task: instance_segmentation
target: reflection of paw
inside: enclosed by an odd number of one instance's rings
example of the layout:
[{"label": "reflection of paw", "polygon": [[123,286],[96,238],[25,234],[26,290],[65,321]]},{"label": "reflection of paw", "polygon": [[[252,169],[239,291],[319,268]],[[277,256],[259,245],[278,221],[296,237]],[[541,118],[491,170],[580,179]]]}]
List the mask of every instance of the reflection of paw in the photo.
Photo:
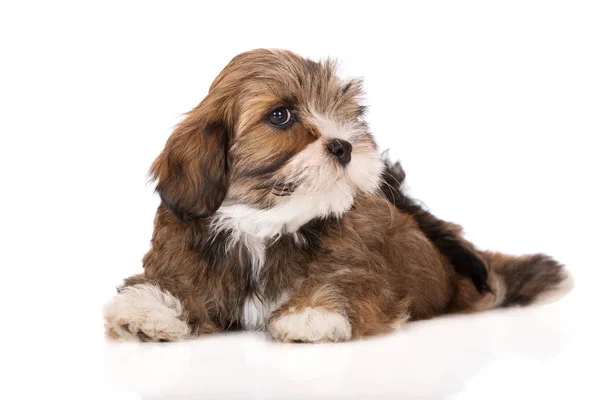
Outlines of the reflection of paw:
[{"label": "reflection of paw", "polygon": [[146,342],[159,342],[183,340],[190,337],[190,329],[186,322],[181,320],[182,310],[181,302],[176,297],[154,285],[146,284],[139,284],[126,287],[122,291],[107,303],[104,308],[104,314],[106,334],[109,338],[115,339],[136,340]]},{"label": "reflection of paw", "polygon": [[329,311],[321,307],[307,307],[298,312],[293,312],[287,311],[279,315],[269,323],[269,330],[274,338],[281,341],[292,342],[296,341],[303,342],[333,342],[349,340],[352,335],[352,328],[346,316],[336,312]]}]

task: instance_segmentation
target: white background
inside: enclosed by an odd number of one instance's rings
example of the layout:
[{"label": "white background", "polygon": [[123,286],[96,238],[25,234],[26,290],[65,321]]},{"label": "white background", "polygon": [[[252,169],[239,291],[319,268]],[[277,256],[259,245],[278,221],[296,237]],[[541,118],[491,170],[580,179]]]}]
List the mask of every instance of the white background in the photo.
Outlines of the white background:
[{"label": "white background", "polygon": [[[148,399],[220,398],[255,399],[316,398],[397,399],[461,399],[598,398],[598,307],[600,218],[598,208],[600,109],[600,15],[597,1],[325,2],[168,3],[140,2],[2,2],[0,6],[0,155],[1,377],[1,398]],[[391,336],[340,345],[280,345],[257,333],[213,336],[187,343],[159,345],[109,345],[104,342],[100,309],[122,278],[141,271],[141,258],[148,248],[157,200],[145,172],[182,115],[202,99],[214,77],[236,53],[259,47],[285,48],[316,59],[332,55],[342,60],[342,76],[365,76],[371,128],[381,145],[403,161],[412,193],[440,217],[463,224],[468,238],[481,247],[517,253],[544,251],[566,263],[575,276],[576,288],[565,300],[548,306],[441,319],[413,324]]]}]

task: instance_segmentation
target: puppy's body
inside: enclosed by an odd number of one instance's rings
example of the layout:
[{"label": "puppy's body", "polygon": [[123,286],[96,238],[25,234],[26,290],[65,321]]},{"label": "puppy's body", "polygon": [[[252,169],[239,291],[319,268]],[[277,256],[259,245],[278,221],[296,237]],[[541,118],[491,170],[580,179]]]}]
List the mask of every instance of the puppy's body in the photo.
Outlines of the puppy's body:
[{"label": "puppy's body", "polygon": [[[385,198],[360,196],[356,200],[354,209],[340,219],[318,220],[304,226],[294,235],[285,235],[278,239],[264,239],[262,261],[253,265],[256,256],[244,237],[226,252],[228,233],[212,241],[210,224],[203,222],[183,225],[163,206],[158,211],[152,250],[144,257],[145,274],[127,279],[126,286],[141,283],[155,284],[185,302],[184,292],[193,306],[186,310],[196,315],[194,328],[202,332],[240,327],[246,329],[264,329],[273,310],[277,316],[294,307],[300,310],[309,307],[338,313],[351,321],[355,335],[374,333],[391,329],[395,321],[430,317],[457,308],[455,284],[469,278],[459,278],[422,233],[412,218],[391,207]],[[164,277],[178,277],[174,282],[165,283]],[[472,286],[472,295],[478,293]]]},{"label": "puppy's body", "polygon": [[318,64],[287,52],[259,50],[236,57],[215,80],[208,96],[176,130],[152,168],[162,200],[156,216],[152,248],[144,258],[144,273],[127,279],[121,291],[104,309],[108,335],[147,341],[176,340],[228,329],[268,329],[276,339],[290,341],[336,341],[389,331],[405,321],[428,318],[445,313],[480,310],[502,305],[525,304],[568,286],[568,276],[564,268],[544,255],[515,258],[479,251],[462,239],[459,227],[435,219],[402,194],[400,167],[385,165],[363,120],[364,108],[359,104],[360,86],[357,81],[343,82],[335,76],[331,63]]}]

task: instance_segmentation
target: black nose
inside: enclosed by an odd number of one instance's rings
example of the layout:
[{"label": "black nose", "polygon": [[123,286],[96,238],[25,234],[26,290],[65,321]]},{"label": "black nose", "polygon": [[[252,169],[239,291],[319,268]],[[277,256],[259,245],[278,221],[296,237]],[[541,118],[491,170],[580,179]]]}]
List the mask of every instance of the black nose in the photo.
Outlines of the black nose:
[{"label": "black nose", "polygon": [[345,165],[350,162],[351,158],[352,146],[348,141],[337,139],[335,139],[327,143],[327,148],[329,152],[335,156],[342,165]]}]

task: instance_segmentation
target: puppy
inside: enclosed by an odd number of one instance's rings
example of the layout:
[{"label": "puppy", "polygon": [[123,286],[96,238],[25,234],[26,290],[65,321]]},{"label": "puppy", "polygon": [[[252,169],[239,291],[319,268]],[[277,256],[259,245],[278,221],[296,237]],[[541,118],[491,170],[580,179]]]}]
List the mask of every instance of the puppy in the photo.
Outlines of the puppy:
[{"label": "puppy", "polygon": [[365,107],[361,105],[361,81],[338,79],[333,62],[316,63],[286,51],[254,50],[235,57],[215,79],[205,99],[187,115],[168,140],[151,169],[162,202],[157,210],[151,250],[143,258],[144,274],[128,277],[103,312],[108,337],[155,342],[185,340],[199,335],[233,329],[267,330],[280,341],[333,342],[388,332],[410,320],[424,319],[447,313],[484,310],[501,306],[524,305],[567,292],[572,282],[564,267],[545,255],[513,257],[479,250],[462,238],[460,227],[437,219],[402,192],[404,173],[399,165],[383,160],[364,120]]}]

